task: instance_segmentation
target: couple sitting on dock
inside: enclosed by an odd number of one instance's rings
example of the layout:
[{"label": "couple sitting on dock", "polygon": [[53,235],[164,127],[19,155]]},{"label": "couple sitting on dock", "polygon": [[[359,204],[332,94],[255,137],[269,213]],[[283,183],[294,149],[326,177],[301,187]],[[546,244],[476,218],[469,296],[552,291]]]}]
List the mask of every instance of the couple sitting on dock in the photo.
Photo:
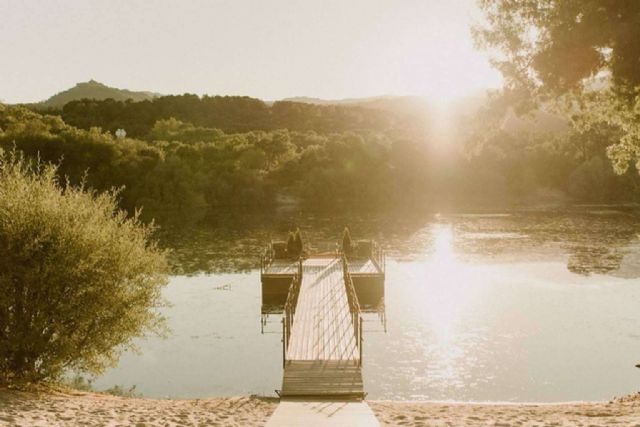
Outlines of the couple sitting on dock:
[{"label": "couple sitting on dock", "polygon": [[[289,232],[287,242],[272,242],[273,256],[276,259],[298,259],[301,257],[305,258],[306,253],[299,228],[294,232]],[[349,228],[345,227],[342,238],[342,244],[341,251],[348,257],[368,257],[372,255],[373,243],[367,240],[356,241],[352,240],[350,233]]]},{"label": "couple sitting on dock", "polygon": [[295,232],[289,232],[288,238],[286,242],[272,242],[273,255],[275,259],[284,259],[286,258],[297,259],[304,255],[304,246],[302,240],[300,229],[298,227]]},{"label": "couple sitting on dock", "polygon": [[370,257],[372,254],[373,246],[373,242],[370,240],[365,240],[353,241],[351,238],[350,232],[348,227],[345,227],[343,232],[342,245],[342,251],[347,257],[366,258]]}]

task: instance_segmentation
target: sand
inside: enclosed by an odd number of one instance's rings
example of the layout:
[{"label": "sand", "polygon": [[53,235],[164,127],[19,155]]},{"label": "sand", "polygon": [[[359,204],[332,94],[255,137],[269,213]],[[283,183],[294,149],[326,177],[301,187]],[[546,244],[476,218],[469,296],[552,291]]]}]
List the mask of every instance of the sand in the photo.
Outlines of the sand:
[{"label": "sand", "polygon": [[501,426],[505,427],[518,426],[526,427],[541,426],[577,426],[592,427],[611,426],[640,427],[640,394],[606,402],[591,402],[548,404],[479,404],[457,403],[403,402],[373,401],[368,402],[382,426]]},{"label": "sand", "polygon": [[55,392],[39,393],[10,391],[0,389],[0,426],[22,426],[26,427],[51,426],[184,426],[263,426],[278,404],[276,399],[249,397],[221,398],[190,400],[169,400],[138,398],[124,398],[97,393],[79,392]]},{"label": "sand", "polygon": [[[26,392],[0,389],[0,426],[192,426],[263,426],[274,411],[278,403],[276,399],[252,397],[218,398],[191,400],[168,400],[137,398],[124,398],[96,393],[69,391]],[[489,404],[371,401],[367,401],[382,426],[592,426],[623,426],[640,427],[640,393],[607,402],[594,402],[551,404]]]}]

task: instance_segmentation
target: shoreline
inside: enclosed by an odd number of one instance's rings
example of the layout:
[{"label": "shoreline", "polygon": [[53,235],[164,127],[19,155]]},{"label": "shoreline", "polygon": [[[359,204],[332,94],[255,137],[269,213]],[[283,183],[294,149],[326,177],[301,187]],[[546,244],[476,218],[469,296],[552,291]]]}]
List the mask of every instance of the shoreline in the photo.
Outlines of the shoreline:
[{"label": "shoreline", "polygon": [[[0,388],[0,426],[64,426],[80,424],[90,426],[113,424],[121,425],[150,426],[222,425],[229,426],[263,426],[277,407],[279,399],[270,397],[250,396],[192,399],[161,399],[138,397],[120,397],[102,393],[81,391],[69,389],[39,389],[28,391]],[[378,400],[364,400],[372,409],[381,426],[436,426],[457,425],[480,426],[492,425],[511,426],[540,426],[547,425],[604,426],[616,423],[623,425],[640,427],[640,391],[630,395],[608,401],[562,402],[541,403],[521,402],[400,401]]]}]

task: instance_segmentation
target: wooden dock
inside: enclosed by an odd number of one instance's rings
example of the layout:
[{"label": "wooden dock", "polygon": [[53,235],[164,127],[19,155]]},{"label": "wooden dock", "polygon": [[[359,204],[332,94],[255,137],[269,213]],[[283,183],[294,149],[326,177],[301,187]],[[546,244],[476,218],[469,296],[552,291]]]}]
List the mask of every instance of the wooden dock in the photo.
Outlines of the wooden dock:
[{"label": "wooden dock", "polygon": [[[344,254],[337,252],[310,256],[303,259],[274,259],[267,250],[267,256],[261,260],[261,278],[263,290],[263,328],[265,319],[265,295],[283,300],[282,313],[283,374],[280,404],[267,425],[272,426],[306,425],[313,426],[338,425],[350,426],[379,425],[369,407],[362,401],[365,395],[362,374],[362,345],[363,341],[361,309],[358,294],[353,278],[357,277],[360,295],[384,303],[384,256],[379,252],[366,257],[355,257],[349,260]],[[330,407],[329,411],[317,410]]]},{"label": "wooden dock", "polygon": [[364,394],[361,367],[362,324],[357,299],[346,268],[346,260],[342,257],[335,255],[309,258],[299,263],[298,272],[291,287],[283,313],[283,362],[284,372],[281,393],[282,397],[297,397],[363,398]]},{"label": "wooden dock", "polygon": [[364,398],[362,371],[360,365],[347,361],[287,361],[285,365],[281,391],[280,395],[284,398],[319,398],[356,400]]},{"label": "wooden dock", "polygon": [[275,249],[273,244],[268,247],[261,261],[261,276],[263,301],[262,310],[262,323],[263,331],[269,314],[282,313],[283,380],[280,392],[282,397],[307,397],[361,399],[365,395],[362,378],[362,309],[360,298],[373,301],[376,307],[384,306],[384,255],[375,242],[367,241],[360,246],[366,249],[363,253],[352,253],[349,258],[339,251],[312,255],[297,259],[278,255],[282,248],[282,244]]},{"label": "wooden dock", "polygon": [[[382,320],[386,324],[384,313],[385,277],[385,257],[381,249],[373,242],[367,242],[372,251],[368,253],[355,254],[348,257],[348,268],[362,312],[379,313]],[[299,272],[298,258],[285,257],[277,258],[270,244],[266,249],[261,261],[262,304],[261,311],[263,318],[263,327],[269,315],[282,313],[284,304],[287,297],[292,279]],[[337,252],[323,254],[325,258],[340,257],[344,254]],[[308,260],[322,257],[317,254],[311,256]]]},{"label": "wooden dock", "polygon": [[297,301],[287,349],[286,359],[299,361],[316,360],[346,360],[355,361],[359,360],[358,348],[354,332],[353,317],[345,288],[342,259],[337,257],[329,258],[309,258],[302,263],[302,280]]}]

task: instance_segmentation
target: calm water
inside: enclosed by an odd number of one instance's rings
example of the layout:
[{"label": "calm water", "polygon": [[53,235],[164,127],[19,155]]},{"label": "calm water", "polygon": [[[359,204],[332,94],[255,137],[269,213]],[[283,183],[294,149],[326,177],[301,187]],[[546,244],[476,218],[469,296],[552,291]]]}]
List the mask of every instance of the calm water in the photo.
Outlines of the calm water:
[{"label": "calm water", "polygon": [[164,294],[173,306],[165,311],[172,333],[168,339],[139,339],[140,354],[124,354],[118,366],[93,382],[97,390],[116,385],[135,386],[144,396],[189,398],[253,393],[271,395],[281,384],[281,349],[279,316],[271,316],[263,334],[260,330],[260,280],[257,262],[261,247],[272,238],[281,238],[290,227],[299,225],[308,241],[319,249],[332,246],[346,223],[350,225],[355,238],[377,238],[387,249],[386,307],[388,332],[384,334],[377,315],[367,315],[365,327],[364,368],[365,389],[371,399],[397,399],[527,401],[599,400],[639,390],[640,334],[640,212],[626,209],[585,207],[568,211],[485,214],[422,214],[409,218],[400,215],[315,217],[295,214],[204,216],[165,224],[161,238],[172,249],[175,272]]}]

